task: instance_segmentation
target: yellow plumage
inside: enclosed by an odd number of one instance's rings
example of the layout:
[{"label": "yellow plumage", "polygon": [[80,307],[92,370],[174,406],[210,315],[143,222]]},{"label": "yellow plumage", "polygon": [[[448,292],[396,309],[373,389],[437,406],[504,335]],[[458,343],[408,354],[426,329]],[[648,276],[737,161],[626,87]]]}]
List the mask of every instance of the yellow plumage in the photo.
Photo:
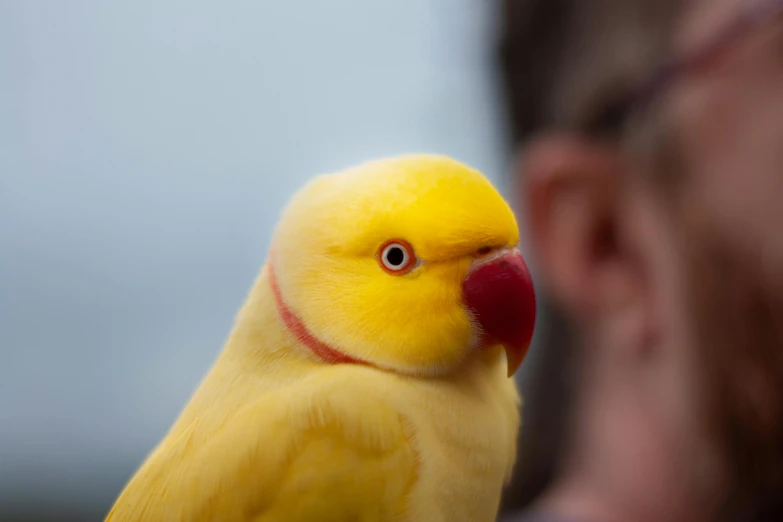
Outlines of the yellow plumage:
[{"label": "yellow plumage", "polygon": [[[518,241],[517,225],[509,206],[481,174],[446,157],[422,155],[381,160],[314,180],[292,199],[275,232],[272,255],[256,280],[223,351],[175,424],[125,488],[106,519],[112,521],[364,521],[489,522],[496,518],[501,489],[513,467],[519,419],[519,398],[512,379],[507,378],[502,346],[475,349],[475,322],[461,300],[461,285],[479,248],[512,248]],[[316,356],[283,319],[272,287],[270,262],[283,300],[317,339],[369,364],[332,364]],[[397,277],[380,270],[377,255],[381,243],[404,237],[422,262],[413,271]]]}]

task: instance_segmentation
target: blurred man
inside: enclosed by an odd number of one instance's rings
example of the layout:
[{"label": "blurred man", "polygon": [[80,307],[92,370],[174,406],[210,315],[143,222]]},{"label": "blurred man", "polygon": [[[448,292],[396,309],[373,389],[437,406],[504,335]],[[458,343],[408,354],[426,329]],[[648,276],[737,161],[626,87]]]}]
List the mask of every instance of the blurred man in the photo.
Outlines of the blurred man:
[{"label": "blurred man", "polygon": [[[525,146],[519,168],[521,202],[539,280],[577,334],[574,405],[562,468],[531,514],[513,520],[558,522],[783,520],[783,166],[783,0],[577,0],[560,36],[566,45],[550,90],[548,128]],[[525,88],[525,72],[511,70],[508,75],[512,90]]]}]

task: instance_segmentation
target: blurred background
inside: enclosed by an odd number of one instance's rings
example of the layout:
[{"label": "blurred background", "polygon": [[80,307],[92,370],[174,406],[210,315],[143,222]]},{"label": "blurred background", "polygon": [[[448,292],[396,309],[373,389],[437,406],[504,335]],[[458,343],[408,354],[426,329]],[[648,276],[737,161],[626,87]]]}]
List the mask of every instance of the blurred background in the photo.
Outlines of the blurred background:
[{"label": "blurred background", "polygon": [[[559,2],[460,0],[205,1],[3,0],[0,4],[0,521],[101,520],[132,472],[169,427],[220,350],[236,313],[265,257],[272,227],[290,195],[311,176],[381,156],[410,152],[442,152],[478,168],[508,194],[513,146],[536,121],[537,96],[545,89],[549,58],[546,43],[536,39],[542,23],[556,23]],[[546,482],[556,443],[539,424],[559,419],[555,401],[557,375],[548,374],[541,346],[552,330],[543,311],[535,344],[519,378],[528,389],[525,427],[538,437],[523,440],[524,471],[511,486],[503,509],[522,507]],[[508,79],[505,65],[528,60],[529,78]],[[525,39],[512,42],[504,39],[511,23]],[[536,380],[549,382],[543,393],[535,387]]]}]

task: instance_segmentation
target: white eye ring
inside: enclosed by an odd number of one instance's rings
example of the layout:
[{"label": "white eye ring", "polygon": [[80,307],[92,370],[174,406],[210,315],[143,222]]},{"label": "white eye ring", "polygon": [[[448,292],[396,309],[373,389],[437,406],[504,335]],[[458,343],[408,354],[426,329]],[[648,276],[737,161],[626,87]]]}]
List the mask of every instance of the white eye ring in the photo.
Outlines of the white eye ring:
[{"label": "white eye ring", "polygon": [[415,254],[411,246],[406,242],[399,240],[395,240],[385,243],[381,248],[379,254],[379,263],[386,272],[395,275],[400,275],[409,271],[415,266],[416,262]]}]

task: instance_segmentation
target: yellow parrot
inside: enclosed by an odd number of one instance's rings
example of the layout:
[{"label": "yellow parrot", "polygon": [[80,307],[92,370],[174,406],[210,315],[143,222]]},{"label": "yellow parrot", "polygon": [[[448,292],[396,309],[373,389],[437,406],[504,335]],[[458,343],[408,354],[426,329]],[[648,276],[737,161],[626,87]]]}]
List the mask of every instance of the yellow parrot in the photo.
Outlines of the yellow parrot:
[{"label": "yellow parrot", "polygon": [[421,154],[374,160],[344,171],[315,178],[290,200],[275,231],[268,258],[238,314],[224,349],[171,429],[131,479],[107,516],[107,521],[201,521],[246,522],[354,521],[491,522],[497,517],[502,488],[515,462],[520,400],[512,375],[523,360],[532,337],[536,306],[531,278],[517,247],[520,233],[512,210],[483,174],[445,156]]}]

